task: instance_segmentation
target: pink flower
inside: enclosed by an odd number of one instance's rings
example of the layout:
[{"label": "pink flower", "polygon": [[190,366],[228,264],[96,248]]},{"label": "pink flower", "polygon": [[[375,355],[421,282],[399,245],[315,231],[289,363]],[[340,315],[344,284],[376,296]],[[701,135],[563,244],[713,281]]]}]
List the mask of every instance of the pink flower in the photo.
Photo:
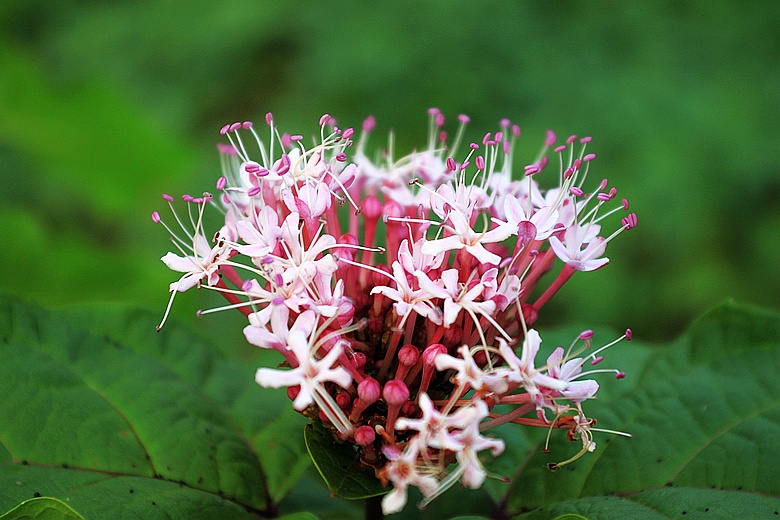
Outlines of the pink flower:
[{"label": "pink flower", "polygon": [[471,228],[464,214],[457,211],[451,211],[448,216],[447,221],[451,225],[447,227],[453,234],[444,238],[427,241],[422,248],[422,252],[426,254],[435,255],[449,251],[464,249],[480,262],[488,264],[497,265],[501,262],[501,257],[485,249],[484,244],[499,242],[508,238],[513,234],[512,228],[505,223],[501,223],[489,231],[477,232]]},{"label": "pink flower", "polygon": [[601,268],[609,262],[609,258],[598,258],[606,251],[606,240],[602,237],[591,238],[590,233],[590,227],[583,227],[578,224],[574,224],[565,231],[562,242],[555,235],[549,238],[551,248],[562,261],[579,271],[592,271]]},{"label": "pink flower", "polygon": [[[539,154],[517,175],[513,170],[515,144],[521,128],[507,119],[459,153],[468,116],[460,115],[454,138],[449,139],[441,110],[431,109],[428,141],[411,153],[399,156],[394,148],[367,154],[367,142],[376,122],[369,116],[358,138],[353,128],[341,128],[330,114],[321,116],[319,136],[311,148],[304,145],[303,135],[281,132],[270,112],[262,129],[249,122],[228,123],[220,132],[229,143],[220,145],[223,172],[215,184],[220,196],[182,197],[190,206],[185,219],[173,212],[181,232],[169,228],[155,211],[151,218],[169,231],[176,250],[162,257],[166,265],[181,275],[172,285],[166,317],[176,293],[198,286],[219,292],[229,303],[200,313],[237,308],[249,320],[243,330],[249,344],[278,351],[285,362],[278,368],[259,367],[254,377],[260,386],[286,388],[293,407],[311,420],[324,422],[341,442],[351,443],[362,461],[394,488],[381,501],[386,515],[404,508],[409,485],[420,488],[426,504],[458,481],[468,488],[480,488],[488,474],[479,455],[488,450],[496,457],[504,451],[504,442],[482,434],[502,424],[569,429],[569,438],[582,438],[584,453],[594,449],[592,422],[582,408],[598,391],[598,383],[583,378],[599,372],[624,373],[605,369],[582,370],[583,360],[599,363],[606,345],[581,358],[555,348],[543,368],[534,366],[542,338],[532,326],[542,308],[577,271],[590,271],[606,265],[605,245],[620,233],[637,225],[634,213],[616,219],[620,227],[605,239],[599,236],[607,218],[629,206],[604,179],[587,195],[583,187],[595,155],[584,151],[591,139],[572,136],[548,154],[557,137],[549,131]],[[213,242],[202,226],[205,206],[213,204],[225,219]],[[559,161],[558,185],[543,191],[536,178],[547,173]],[[590,347],[591,333],[578,338]],[[567,265],[555,270],[556,256]],[[517,353],[510,346],[522,341]]]},{"label": "pink flower", "polygon": [[456,358],[447,354],[438,355],[435,359],[435,366],[438,371],[452,370],[456,370],[456,374],[451,379],[462,388],[471,388],[480,393],[504,393],[508,388],[507,378],[501,373],[488,374],[477,364],[472,355],[471,351],[466,344],[457,349],[462,358]]}]

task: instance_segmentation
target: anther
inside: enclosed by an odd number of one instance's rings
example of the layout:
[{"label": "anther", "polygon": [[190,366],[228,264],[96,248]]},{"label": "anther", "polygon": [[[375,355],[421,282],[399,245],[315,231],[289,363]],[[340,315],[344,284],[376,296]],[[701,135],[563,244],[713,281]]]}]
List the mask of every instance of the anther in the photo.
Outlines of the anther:
[{"label": "anther", "polygon": [[547,130],[546,133],[545,146],[549,147],[550,146],[554,145],[557,138],[555,132],[551,130]]}]

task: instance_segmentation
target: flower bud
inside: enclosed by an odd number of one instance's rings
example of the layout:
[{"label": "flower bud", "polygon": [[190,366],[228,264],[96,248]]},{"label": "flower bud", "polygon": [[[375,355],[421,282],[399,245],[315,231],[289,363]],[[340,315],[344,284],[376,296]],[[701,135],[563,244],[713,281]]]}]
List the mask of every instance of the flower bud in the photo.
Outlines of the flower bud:
[{"label": "flower bud", "polygon": [[391,406],[398,407],[400,406],[409,399],[410,393],[408,388],[402,381],[394,379],[387,382],[384,387],[382,395],[386,403]]}]

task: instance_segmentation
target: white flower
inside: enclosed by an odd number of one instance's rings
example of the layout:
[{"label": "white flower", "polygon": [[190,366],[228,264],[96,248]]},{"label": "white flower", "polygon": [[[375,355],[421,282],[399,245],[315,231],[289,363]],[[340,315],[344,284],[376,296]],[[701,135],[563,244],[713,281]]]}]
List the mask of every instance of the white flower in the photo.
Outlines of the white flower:
[{"label": "white flower", "polygon": [[606,240],[602,237],[592,237],[592,226],[583,227],[578,224],[574,224],[566,230],[562,241],[555,236],[549,238],[550,246],[558,257],[568,265],[579,271],[591,271],[601,268],[609,262],[609,258],[599,258],[606,250]]},{"label": "white flower", "polygon": [[309,340],[303,330],[291,330],[287,337],[288,347],[293,353],[298,362],[298,367],[290,370],[280,370],[265,368],[258,369],[256,375],[256,382],[264,387],[279,388],[279,387],[300,385],[300,390],[293,403],[293,407],[297,410],[303,410],[316,401],[319,406],[324,396],[331,397],[323,386],[325,382],[333,382],[344,388],[348,388],[352,382],[352,378],[345,368],[338,366],[334,367],[343,351],[339,342],[320,360],[315,359],[310,350]]},{"label": "white flower", "polygon": [[475,361],[468,346],[463,344],[458,350],[461,359],[445,354],[441,354],[436,357],[435,362],[436,370],[441,371],[452,369],[458,372],[451,378],[460,386],[468,386],[477,392],[486,393],[494,392],[499,394],[507,391],[508,385],[506,376],[502,373],[488,374]]},{"label": "white flower", "polygon": [[421,249],[424,254],[436,255],[449,251],[464,249],[482,263],[497,265],[501,262],[501,257],[488,251],[483,244],[501,242],[513,234],[513,230],[504,222],[500,222],[495,228],[481,232],[477,232],[472,229],[463,213],[454,210],[449,213],[447,221],[452,225],[447,227],[454,234],[440,239],[428,240]]}]

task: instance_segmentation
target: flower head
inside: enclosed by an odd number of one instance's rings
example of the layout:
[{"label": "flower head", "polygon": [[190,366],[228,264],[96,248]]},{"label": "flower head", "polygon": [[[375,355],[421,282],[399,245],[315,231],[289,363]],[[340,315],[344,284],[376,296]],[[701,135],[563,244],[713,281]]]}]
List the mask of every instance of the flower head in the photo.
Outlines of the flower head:
[{"label": "flower head", "polygon": [[[169,288],[173,295],[198,287],[220,292],[229,304],[200,314],[238,308],[249,320],[243,331],[249,344],[279,352],[283,366],[258,368],[255,380],[264,387],[286,387],[294,409],[324,424],[342,440],[354,443],[364,463],[374,468],[379,479],[393,488],[382,501],[385,514],[401,510],[406,503],[408,486],[419,487],[427,503],[455,483],[478,489],[489,475],[479,453],[502,454],[504,443],[483,433],[504,423],[567,430],[569,439],[583,442],[582,454],[595,449],[593,422],[582,409],[600,386],[587,376],[612,370],[583,369],[586,362],[598,364],[603,347],[589,354],[591,335],[583,335],[584,349],[553,349],[544,365],[537,361],[542,336],[531,327],[541,310],[574,273],[604,268],[606,245],[620,233],[636,226],[636,215],[625,213],[614,232],[602,237],[611,215],[629,210],[627,200],[615,204],[617,190],[604,180],[590,193],[583,191],[594,154],[584,152],[591,139],[572,136],[556,148],[557,135],[548,131],[538,157],[514,173],[514,148],[521,129],[506,119],[478,142],[463,146],[468,116],[459,116],[454,139],[448,139],[443,112],[431,108],[427,143],[410,154],[400,157],[392,147],[369,160],[368,142],[377,122],[370,116],[359,131],[341,127],[326,113],[310,148],[300,134],[280,133],[272,114],[266,115],[266,129],[242,121],[222,127],[220,151],[223,171],[216,184],[220,196],[184,197],[188,216],[181,218],[166,194],[180,231],[174,232],[155,211],[152,219],[170,231],[176,250],[163,256],[164,264],[181,275]],[[212,239],[204,230],[203,213],[208,205],[223,213],[224,223]],[[557,184],[545,189],[541,180],[557,163]]]}]

